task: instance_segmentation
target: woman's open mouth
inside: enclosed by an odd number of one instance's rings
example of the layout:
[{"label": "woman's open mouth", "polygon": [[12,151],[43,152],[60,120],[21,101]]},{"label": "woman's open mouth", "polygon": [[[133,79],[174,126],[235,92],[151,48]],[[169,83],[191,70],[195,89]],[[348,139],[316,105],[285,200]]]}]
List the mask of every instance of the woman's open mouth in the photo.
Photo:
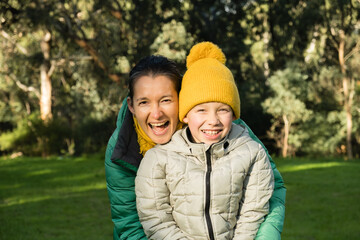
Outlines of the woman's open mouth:
[{"label": "woman's open mouth", "polygon": [[148,124],[152,131],[155,135],[162,135],[167,132],[168,128],[168,127],[170,123],[169,121],[164,121],[166,122],[156,123],[150,123]]}]

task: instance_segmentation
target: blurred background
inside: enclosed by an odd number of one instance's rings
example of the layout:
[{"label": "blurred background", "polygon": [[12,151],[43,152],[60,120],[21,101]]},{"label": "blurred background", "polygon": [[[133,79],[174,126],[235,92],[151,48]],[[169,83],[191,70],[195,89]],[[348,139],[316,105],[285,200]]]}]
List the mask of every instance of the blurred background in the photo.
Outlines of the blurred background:
[{"label": "blurred background", "polygon": [[[360,207],[356,201],[360,196],[359,184],[360,128],[360,0],[293,0],[234,1],[230,0],[151,0],[0,0],[0,7],[0,188],[0,239],[78,239],[85,236],[89,239],[111,239],[112,226],[103,170],[103,158],[107,142],[116,126],[116,119],[122,101],[127,95],[127,82],[129,70],[143,57],[152,54],[160,54],[175,60],[183,74],[187,54],[192,46],[201,41],[212,41],[222,48],[227,58],[226,64],[233,73],[241,96],[241,116],[269,150],[284,178],[288,191],[287,214],[284,231],[285,239],[356,239],[360,233],[355,223],[359,218]],[[60,211],[80,218],[63,217],[56,220],[50,216],[61,216]],[[28,227],[29,215],[36,224]],[[51,206],[49,212],[44,212],[43,206]],[[82,226],[80,230],[70,229],[75,226]],[[339,231],[338,223],[344,224]]]},{"label": "blurred background", "polygon": [[321,155],[340,155],[349,159],[360,156],[360,2],[327,0],[299,1],[274,0],[270,1],[233,1],[229,0],[209,1],[171,0],[166,1],[76,0],[51,0],[27,1],[9,0],[0,2],[0,146],[1,154],[48,155],[57,154],[70,155],[102,151],[114,127],[121,101],[127,94],[126,84],[129,71],[142,57],[152,54],[160,54],[175,60],[184,73],[185,69],[185,59],[191,46],[201,41],[212,41],[221,47],[227,57],[227,65],[233,72],[241,94],[242,117],[271,151],[278,156]]}]

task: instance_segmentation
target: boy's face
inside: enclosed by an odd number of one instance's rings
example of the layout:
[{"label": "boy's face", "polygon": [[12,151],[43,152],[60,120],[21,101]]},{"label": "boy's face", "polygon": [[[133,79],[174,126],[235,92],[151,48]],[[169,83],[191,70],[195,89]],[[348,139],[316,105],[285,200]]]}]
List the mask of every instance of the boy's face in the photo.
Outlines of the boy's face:
[{"label": "boy's face", "polygon": [[194,142],[199,143],[213,144],[218,142],[222,139],[228,134],[231,129],[232,122],[234,119],[234,115],[232,110],[230,106],[226,104],[218,102],[210,102],[197,105],[189,111],[183,121],[188,124]]}]

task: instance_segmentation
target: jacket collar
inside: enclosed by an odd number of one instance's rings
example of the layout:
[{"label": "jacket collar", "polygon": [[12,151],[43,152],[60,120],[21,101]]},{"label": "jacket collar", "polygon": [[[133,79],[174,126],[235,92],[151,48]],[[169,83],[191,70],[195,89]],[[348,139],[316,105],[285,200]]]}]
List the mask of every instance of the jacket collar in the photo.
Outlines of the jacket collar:
[{"label": "jacket collar", "polygon": [[117,141],[111,158],[112,162],[119,165],[123,162],[128,163],[138,168],[143,157],[140,153],[140,148],[139,144],[137,140],[137,136],[136,132],[134,128],[134,123],[133,118],[131,112],[127,108],[124,118],[124,120],[120,128]]},{"label": "jacket collar", "polygon": [[237,139],[241,135],[242,135],[245,130],[243,127],[235,124],[232,124],[231,130],[226,137],[219,142],[210,145],[203,143],[193,143],[189,137],[190,131],[188,127],[179,131],[176,134],[179,136],[174,136],[175,139],[180,137],[185,144],[185,147],[181,150],[187,155],[193,155],[199,158],[203,158],[202,157],[206,151],[210,151],[211,155],[216,158],[220,158],[227,154],[227,152],[234,148],[234,139]]}]

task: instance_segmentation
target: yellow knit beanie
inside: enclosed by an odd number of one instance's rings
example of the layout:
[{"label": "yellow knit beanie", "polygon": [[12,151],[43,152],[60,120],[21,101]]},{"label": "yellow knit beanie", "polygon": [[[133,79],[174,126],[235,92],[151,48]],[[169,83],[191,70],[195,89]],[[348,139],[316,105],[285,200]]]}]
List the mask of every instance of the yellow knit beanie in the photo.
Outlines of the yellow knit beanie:
[{"label": "yellow knit beanie", "polygon": [[229,105],[232,109],[236,118],[240,118],[240,99],[237,87],[232,74],[230,70],[225,66],[226,58],[221,49],[216,45],[210,42],[202,42],[193,46],[187,58],[187,70],[183,77],[181,89],[179,96],[179,118],[181,122],[188,112],[196,105],[208,102],[220,102]]}]

